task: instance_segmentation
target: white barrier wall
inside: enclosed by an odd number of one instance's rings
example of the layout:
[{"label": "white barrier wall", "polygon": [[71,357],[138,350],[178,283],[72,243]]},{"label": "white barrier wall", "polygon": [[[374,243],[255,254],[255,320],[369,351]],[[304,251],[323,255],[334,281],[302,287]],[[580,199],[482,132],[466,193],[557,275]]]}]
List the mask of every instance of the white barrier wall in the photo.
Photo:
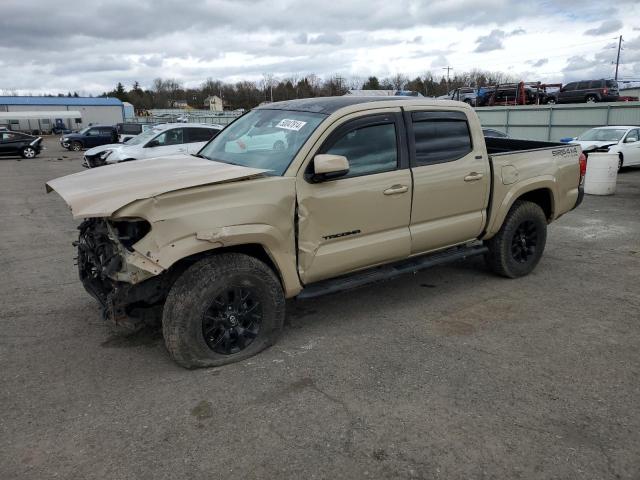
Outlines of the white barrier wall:
[{"label": "white barrier wall", "polygon": [[557,105],[480,107],[476,109],[483,127],[494,128],[506,133],[513,138],[517,138],[546,141],[558,141],[562,138],[569,137],[574,137],[591,128],[610,125],[635,125],[640,126],[640,102],[618,102],[614,103],[578,104]]}]

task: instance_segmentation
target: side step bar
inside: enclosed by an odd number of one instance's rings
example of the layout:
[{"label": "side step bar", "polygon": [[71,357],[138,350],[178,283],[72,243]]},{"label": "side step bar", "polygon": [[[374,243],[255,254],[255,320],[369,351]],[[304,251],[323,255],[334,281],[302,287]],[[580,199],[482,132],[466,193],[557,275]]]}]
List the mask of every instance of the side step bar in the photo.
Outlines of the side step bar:
[{"label": "side step bar", "polygon": [[476,244],[471,246],[456,247],[432,254],[408,259],[389,265],[377,267],[345,276],[321,281],[305,287],[296,299],[307,299],[355,288],[372,283],[394,278],[406,273],[416,272],[434,266],[487,253],[489,249],[482,245]]}]

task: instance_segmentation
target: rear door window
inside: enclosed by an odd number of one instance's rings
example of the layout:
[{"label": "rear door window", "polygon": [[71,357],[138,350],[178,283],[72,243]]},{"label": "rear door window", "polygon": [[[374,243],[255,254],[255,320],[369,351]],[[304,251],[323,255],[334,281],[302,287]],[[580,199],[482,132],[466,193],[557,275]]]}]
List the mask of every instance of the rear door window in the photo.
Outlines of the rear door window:
[{"label": "rear door window", "polygon": [[469,154],[473,149],[471,136],[466,116],[463,112],[414,112],[412,116],[414,155],[416,166],[420,166],[457,160]]},{"label": "rear door window", "polygon": [[589,84],[591,83],[587,81],[583,81],[578,83],[576,89],[579,90],[584,90],[589,89]]},{"label": "rear door window", "polygon": [[215,129],[209,128],[185,128],[186,138],[185,143],[191,143],[206,142],[210,140],[216,136],[220,131]]}]

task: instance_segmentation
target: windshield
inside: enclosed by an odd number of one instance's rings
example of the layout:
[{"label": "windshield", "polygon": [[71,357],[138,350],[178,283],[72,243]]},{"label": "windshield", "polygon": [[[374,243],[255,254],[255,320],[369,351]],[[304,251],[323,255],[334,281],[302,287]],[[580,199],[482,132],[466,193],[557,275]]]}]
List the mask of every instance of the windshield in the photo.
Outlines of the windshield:
[{"label": "windshield", "polygon": [[200,156],[211,160],[250,167],[269,170],[275,175],[283,175],[299,149],[315,129],[326,117],[322,114],[294,111],[259,109],[252,111],[241,117],[227,127],[199,152]]},{"label": "windshield", "polygon": [[578,140],[587,141],[607,141],[618,142],[622,138],[626,131],[625,129],[593,129],[586,132],[577,138]]},{"label": "windshield", "polygon": [[147,131],[135,136],[126,142],[126,145],[140,145],[145,143],[155,137],[160,131],[155,129],[147,130]]}]

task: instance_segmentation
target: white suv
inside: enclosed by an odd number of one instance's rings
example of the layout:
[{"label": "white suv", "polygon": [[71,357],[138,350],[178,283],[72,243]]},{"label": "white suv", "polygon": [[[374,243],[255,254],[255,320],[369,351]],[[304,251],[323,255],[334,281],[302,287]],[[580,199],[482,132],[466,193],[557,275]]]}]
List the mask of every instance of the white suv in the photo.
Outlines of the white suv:
[{"label": "white suv", "polygon": [[127,161],[165,156],[175,154],[195,154],[210,140],[216,136],[224,127],[220,125],[174,123],[159,125],[134,137],[124,144],[112,144],[104,145],[90,149],[85,152],[83,165],[88,168],[92,168]]}]

